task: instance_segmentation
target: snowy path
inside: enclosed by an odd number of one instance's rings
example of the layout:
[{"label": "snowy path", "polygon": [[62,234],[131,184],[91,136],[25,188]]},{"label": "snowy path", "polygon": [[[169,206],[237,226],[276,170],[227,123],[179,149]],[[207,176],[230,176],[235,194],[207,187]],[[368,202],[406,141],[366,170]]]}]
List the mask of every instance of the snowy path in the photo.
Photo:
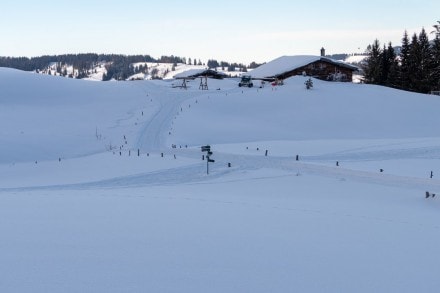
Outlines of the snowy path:
[{"label": "snowy path", "polygon": [[195,95],[191,92],[182,90],[166,90],[163,89],[151,95],[151,100],[159,104],[158,109],[151,119],[142,128],[139,133],[140,133],[136,143],[134,147],[142,150],[143,151],[156,151],[164,149],[165,147],[166,138],[170,130],[174,118],[178,113],[182,103],[186,100]]},{"label": "snowy path", "polygon": [[[283,176],[305,176],[310,175],[326,177],[344,181],[352,181],[376,184],[386,186],[402,187],[420,191],[426,191],[436,192],[440,191],[440,180],[395,175],[377,172],[371,172],[341,167],[333,167],[310,162],[299,162],[291,157],[270,157],[250,155],[239,155],[216,152],[214,155],[216,162],[210,165],[210,174],[206,176],[206,161],[200,160],[200,163],[190,164],[174,168],[169,168],[146,172],[141,172],[137,174],[117,177],[94,181],[71,184],[67,184],[43,186],[33,186],[13,188],[1,188],[0,192],[42,190],[77,189],[95,189],[160,186],[201,183],[219,182],[231,180],[229,176],[223,178],[226,174],[250,172],[261,169],[281,170],[283,175],[277,172],[267,178]],[[178,157],[185,157],[197,160],[203,154],[197,150],[188,150],[182,149],[176,151]],[[238,175],[236,180],[247,180],[252,178],[242,178]],[[232,163],[232,168],[227,167],[228,163]]]}]

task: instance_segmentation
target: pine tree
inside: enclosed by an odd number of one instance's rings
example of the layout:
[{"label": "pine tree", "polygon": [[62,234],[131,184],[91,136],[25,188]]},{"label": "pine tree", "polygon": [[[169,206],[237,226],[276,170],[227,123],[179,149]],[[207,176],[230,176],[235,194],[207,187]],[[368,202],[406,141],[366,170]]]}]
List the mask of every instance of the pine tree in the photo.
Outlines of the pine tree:
[{"label": "pine tree", "polygon": [[417,91],[418,89],[420,84],[419,79],[420,81],[420,70],[419,68],[421,52],[417,34],[414,33],[412,37],[411,42],[409,47],[408,70],[408,77],[409,81],[407,90],[408,89],[412,91]]},{"label": "pine tree", "polygon": [[435,38],[432,45],[431,49],[430,72],[430,89],[436,91],[440,91],[440,21],[438,21],[438,24],[433,26],[436,30],[431,33],[435,33]]},{"label": "pine tree", "polygon": [[437,38],[438,36],[439,38],[440,32],[440,21],[437,21],[438,24],[433,25],[433,26],[435,30],[430,33],[435,33]]},{"label": "pine tree", "polygon": [[399,68],[398,70],[399,65],[397,60],[397,56],[391,42],[389,42],[387,50],[387,55],[388,59],[387,61],[389,65],[389,70],[387,78],[387,86],[394,87],[398,87],[398,74]]},{"label": "pine tree", "polygon": [[384,44],[380,59],[381,60],[380,67],[380,79],[378,82],[379,84],[391,87],[397,87],[397,69],[398,65],[396,59],[396,55],[393,47],[390,41],[387,48]]},{"label": "pine tree", "polygon": [[398,78],[400,82],[399,87],[403,89],[407,89],[408,87],[410,78],[409,77],[409,60],[410,44],[407,31],[405,29],[404,35],[402,39],[402,44],[400,54],[400,63],[398,75]]},{"label": "pine tree", "polygon": [[371,83],[376,84],[380,83],[381,77],[381,55],[380,44],[378,40],[376,39],[373,43],[373,44],[369,46],[367,50],[368,52],[368,57],[366,60],[366,64],[364,68],[365,74],[365,82],[367,83]]},{"label": "pine tree", "polygon": [[208,60],[207,66],[209,67],[207,68],[214,68],[212,69],[219,67],[220,67],[220,66],[217,60]]},{"label": "pine tree", "polygon": [[388,78],[390,67],[389,61],[387,48],[386,48],[385,44],[384,44],[382,52],[380,54],[380,67],[379,72],[380,70],[379,79],[378,81],[377,79],[377,83],[381,85],[387,85]]},{"label": "pine tree", "polygon": [[431,56],[431,48],[428,37],[424,28],[423,28],[419,35],[418,40],[420,48],[420,54],[419,75],[420,81],[417,90],[424,93],[428,93],[430,89],[430,78]]}]

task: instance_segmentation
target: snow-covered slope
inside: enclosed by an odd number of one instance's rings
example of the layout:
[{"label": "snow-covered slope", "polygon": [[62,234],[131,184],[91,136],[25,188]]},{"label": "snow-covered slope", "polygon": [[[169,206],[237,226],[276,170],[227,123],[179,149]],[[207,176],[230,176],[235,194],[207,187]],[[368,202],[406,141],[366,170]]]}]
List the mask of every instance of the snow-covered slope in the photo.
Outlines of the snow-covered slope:
[{"label": "snow-covered slope", "polygon": [[[269,87],[223,94],[198,99],[199,103],[191,110],[191,114],[180,117],[176,126],[176,143],[202,144],[204,140],[220,143],[273,140],[363,139],[430,137],[436,137],[439,133],[437,129],[431,126],[440,123],[440,117],[435,113],[440,106],[440,99],[435,96],[417,94],[376,86],[347,83],[332,83],[315,80],[313,89],[309,91],[304,88],[305,77],[295,77],[285,81],[285,86],[273,88]],[[202,125],[199,121],[206,121]],[[188,103],[194,103],[194,99]]]},{"label": "snow-covered slope", "polygon": [[[0,68],[0,280],[0,292],[436,292],[440,284],[436,271],[440,258],[436,250],[440,242],[439,232],[440,206],[438,196],[425,198],[426,190],[431,194],[440,192],[440,141],[438,109],[440,105],[439,97],[411,93],[367,85],[314,81],[314,88],[306,91],[303,76],[287,79],[283,87],[239,88],[237,79],[208,80],[209,91],[200,91],[198,80],[190,81],[188,91],[173,87],[177,81],[166,80],[100,83],[27,73]],[[209,165],[209,176],[199,146],[211,144],[214,162]]]},{"label": "snow-covered slope", "polygon": [[[34,161],[55,159],[61,157],[83,156],[88,154],[101,152],[111,145],[123,143],[123,135],[128,135],[136,130],[136,124],[142,120],[141,111],[148,113],[154,111],[155,105],[148,96],[148,90],[140,85],[132,83],[120,83],[116,82],[100,83],[40,75],[1,68],[0,73],[1,102],[0,114],[2,126],[0,140],[1,163],[8,163],[22,161]],[[154,85],[151,89],[154,93]]]}]

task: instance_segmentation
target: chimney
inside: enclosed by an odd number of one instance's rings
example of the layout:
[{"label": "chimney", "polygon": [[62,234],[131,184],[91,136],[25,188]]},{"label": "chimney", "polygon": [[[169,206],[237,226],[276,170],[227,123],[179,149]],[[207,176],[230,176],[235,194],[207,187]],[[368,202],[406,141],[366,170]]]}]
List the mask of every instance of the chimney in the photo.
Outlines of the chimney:
[{"label": "chimney", "polygon": [[321,57],[325,57],[325,50],[323,46],[320,51],[321,51]]}]

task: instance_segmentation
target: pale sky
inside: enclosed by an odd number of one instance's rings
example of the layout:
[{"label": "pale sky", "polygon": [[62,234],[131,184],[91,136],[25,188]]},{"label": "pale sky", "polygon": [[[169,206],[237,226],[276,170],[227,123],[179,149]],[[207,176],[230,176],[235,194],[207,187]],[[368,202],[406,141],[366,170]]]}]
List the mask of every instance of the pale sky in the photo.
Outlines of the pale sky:
[{"label": "pale sky", "polygon": [[170,0],[154,1],[142,0],[69,0],[28,0],[2,0],[0,23],[0,56],[34,56],[73,53],[88,53],[143,54],[158,58],[163,55],[172,55],[194,59],[239,62],[247,64],[253,61],[266,62],[283,55],[294,55],[303,54],[318,55],[321,47],[325,48],[327,54],[363,52],[376,38],[382,43],[391,42],[395,45],[400,45],[404,30],[408,30],[410,36],[424,27],[428,33],[433,30],[432,26],[440,20],[440,0],[373,0],[353,1],[331,0],[306,0],[302,1],[284,0],[263,1],[223,0],[218,1],[204,0],[188,0],[184,1]]}]

